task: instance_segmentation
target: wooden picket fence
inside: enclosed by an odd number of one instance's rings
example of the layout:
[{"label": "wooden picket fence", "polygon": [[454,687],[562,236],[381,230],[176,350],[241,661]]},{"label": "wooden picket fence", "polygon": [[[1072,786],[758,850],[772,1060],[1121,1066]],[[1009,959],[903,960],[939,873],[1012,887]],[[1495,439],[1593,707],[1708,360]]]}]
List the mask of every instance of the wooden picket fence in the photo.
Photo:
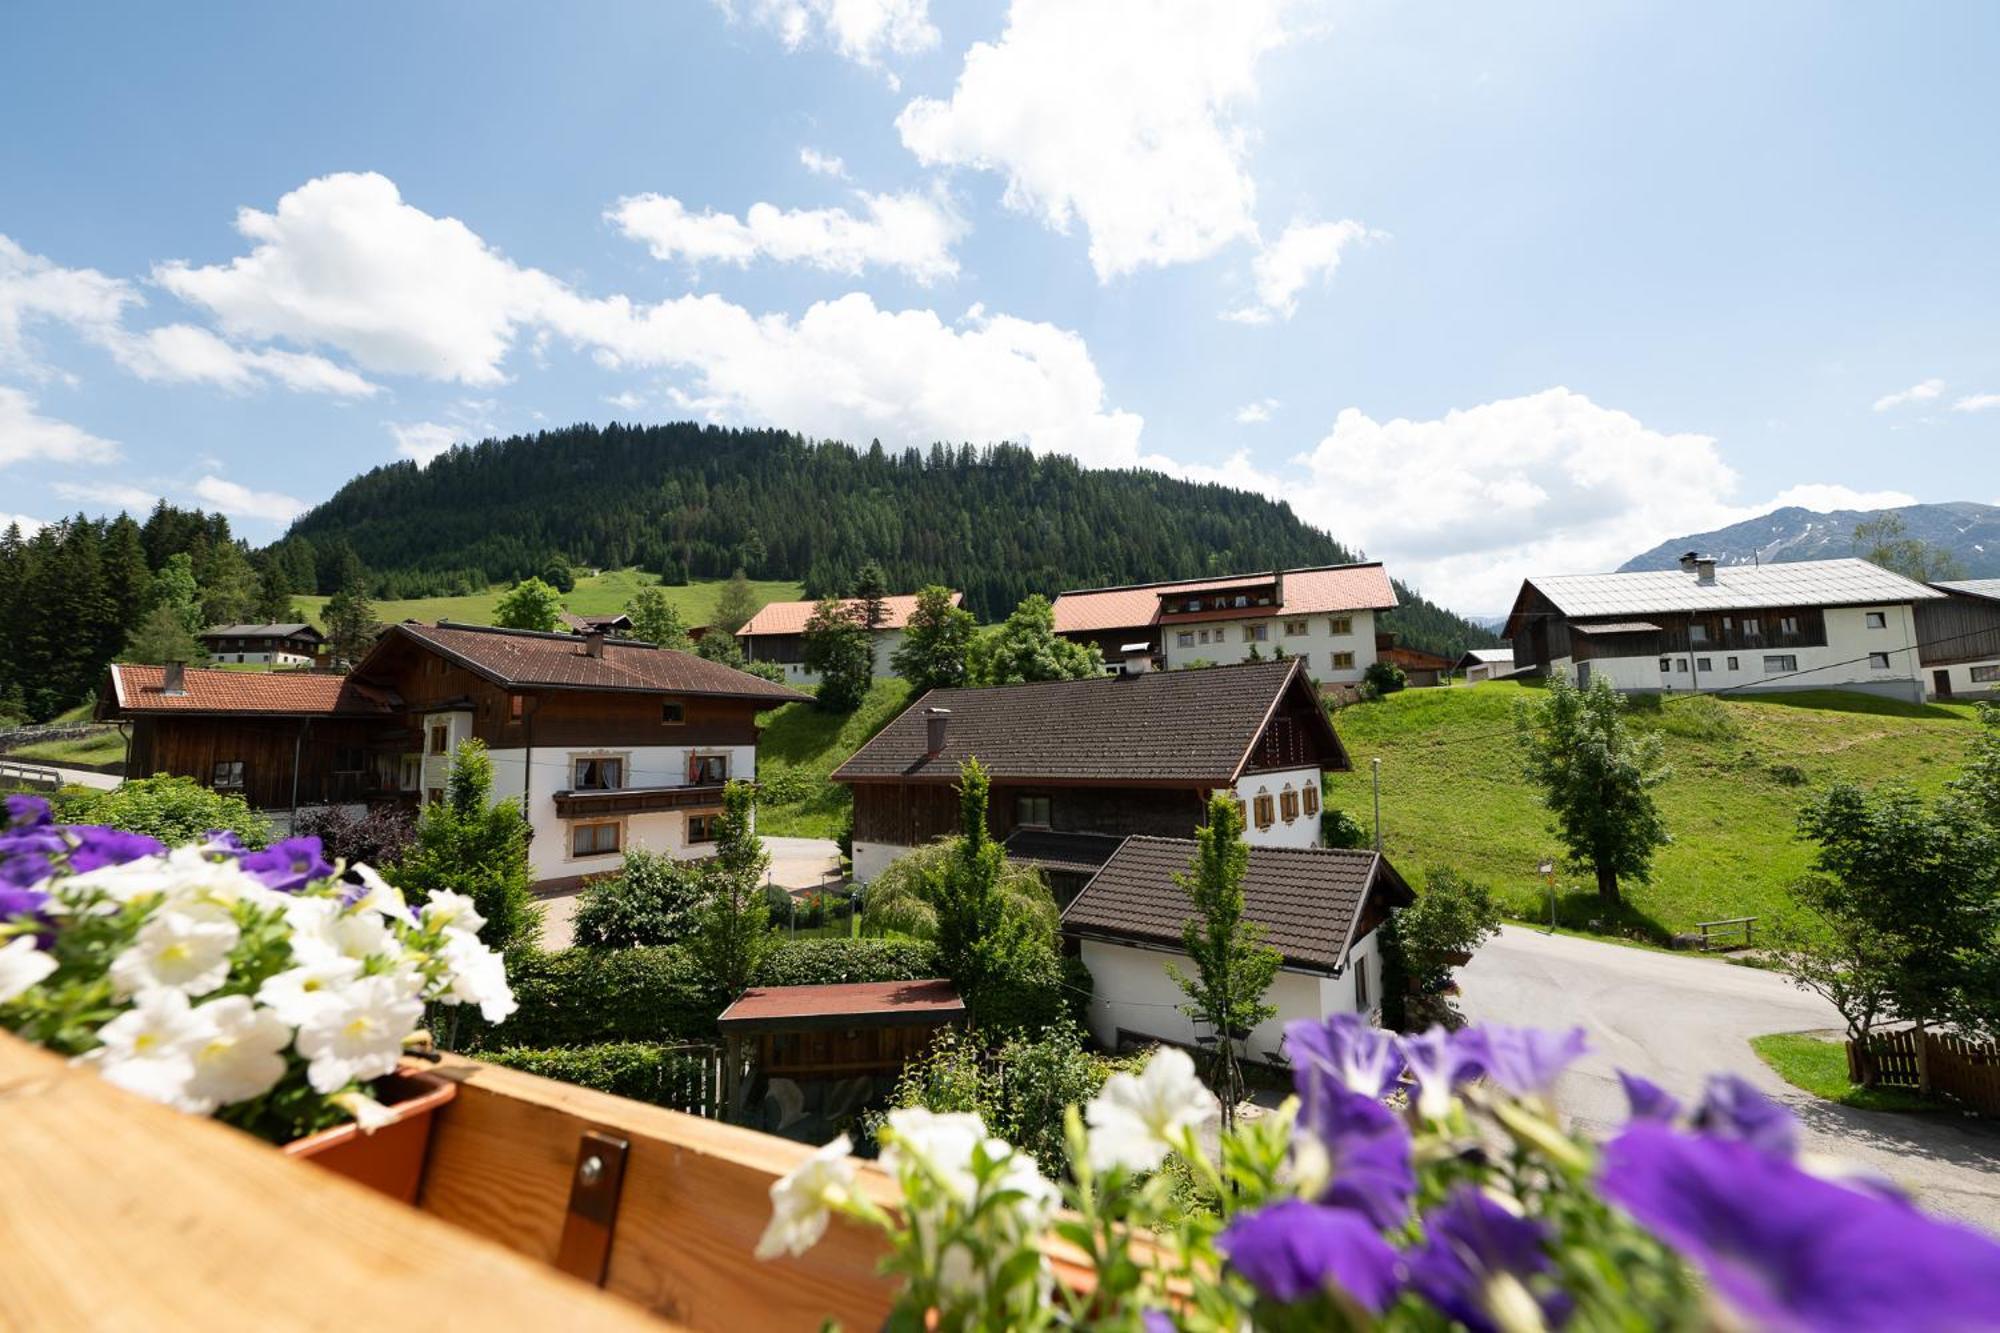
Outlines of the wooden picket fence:
[{"label": "wooden picket fence", "polygon": [[[1970,1041],[1961,1037],[1910,1028],[1873,1034],[1870,1049],[1880,1085],[1909,1088],[1954,1097],[1982,1115],[2000,1116],[2000,1046]],[[1850,1080],[1863,1082],[1863,1056],[1856,1043],[1847,1042],[1847,1057]]]}]

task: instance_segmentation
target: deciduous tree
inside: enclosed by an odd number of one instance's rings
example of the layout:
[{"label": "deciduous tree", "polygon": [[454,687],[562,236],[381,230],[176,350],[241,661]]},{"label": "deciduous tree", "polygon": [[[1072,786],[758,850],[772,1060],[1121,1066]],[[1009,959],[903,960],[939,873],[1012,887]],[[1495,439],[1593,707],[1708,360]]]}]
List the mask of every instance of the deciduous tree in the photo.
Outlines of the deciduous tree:
[{"label": "deciduous tree", "polygon": [[868,692],[873,676],[873,637],[860,620],[855,606],[832,597],[819,601],[804,628],[801,647],[805,667],[821,676],[816,704],[827,711],[848,712],[857,707]]},{"label": "deciduous tree", "polygon": [[951,591],[939,585],[929,585],[918,594],[916,606],[907,622],[902,640],[892,656],[892,668],[917,691],[963,686],[968,681],[968,656],[977,623],[971,613],[954,603]]},{"label": "deciduous tree", "polygon": [[732,636],[755,615],[761,603],[744,570],[739,567],[733,573],[719,594],[710,625],[711,632],[719,632],[725,636]]},{"label": "deciduous tree", "polygon": [[1039,593],[1027,596],[1000,627],[974,639],[970,653],[969,669],[973,684],[1000,685],[1042,681],[1086,678],[1103,673],[1102,651],[1095,645],[1082,645],[1059,637],[1054,633],[1051,603]]},{"label": "deciduous tree", "polygon": [[501,597],[495,608],[495,623],[499,627],[547,632],[555,629],[561,609],[560,597],[554,588],[539,578],[531,577],[517,583]]},{"label": "deciduous tree", "polygon": [[705,973],[718,990],[732,998],[740,994],[773,942],[762,882],[770,860],[754,830],[754,796],[750,785],[733,781],[724,788],[723,809],[716,823],[716,855],[705,869],[709,894],[699,913],[693,948]]},{"label": "deciduous tree", "polygon": [[688,651],[692,645],[680,613],[660,587],[650,585],[640,589],[627,603],[625,611],[632,622],[632,634],[637,638],[663,648]]},{"label": "deciduous tree", "polygon": [[1652,854],[1670,840],[1650,790],[1670,774],[1662,762],[1663,740],[1656,734],[1637,735],[1625,724],[1625,701],[1602,676],[1582,690],[1556,675],[1540,705],[1518,707],[1516,725],[1526,773],[1554,818],[1552,826],[1573,866],[1593,872],[1600,896],[1608,903],[1621,904],[1620,880],[1628,878],[1650,883]]}]

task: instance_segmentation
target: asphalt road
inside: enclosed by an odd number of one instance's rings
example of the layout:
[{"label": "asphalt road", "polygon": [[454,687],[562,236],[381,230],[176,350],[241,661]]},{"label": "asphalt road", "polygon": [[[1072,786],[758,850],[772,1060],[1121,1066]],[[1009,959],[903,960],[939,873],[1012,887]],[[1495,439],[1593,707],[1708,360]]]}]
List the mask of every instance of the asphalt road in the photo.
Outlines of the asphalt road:
[{"label": "asphalt road", "polygon": [[1807,1149],[1859,1165],[1898,1181],[1930,1210],[1969,1221],[2000,1235],[2000,1129],[1971,1118],[1864,1111],[1824,1102],[1786,1084],[1749,1049],[1748,1038],[1774,1032],[1821,1030],[1842,1026],[1835,1009],[1776,974],[1701,957],[1660,953],[1508,926],[1461,972],[1462,1006],[1472,1020],[1550,1027],[1582,1026],[1590,1036],[1591,1052],[1565,1075],[1556,1092],[1560,1109],[1595,1138],[1615,1131],[1625,1120],[1625,1101],[1615,1072],[1619,1067],[1648,1078],[1683,1098],[1696,1096],[1709,1071],[1734,1071],[1793,1108],[1804,1124]]}]

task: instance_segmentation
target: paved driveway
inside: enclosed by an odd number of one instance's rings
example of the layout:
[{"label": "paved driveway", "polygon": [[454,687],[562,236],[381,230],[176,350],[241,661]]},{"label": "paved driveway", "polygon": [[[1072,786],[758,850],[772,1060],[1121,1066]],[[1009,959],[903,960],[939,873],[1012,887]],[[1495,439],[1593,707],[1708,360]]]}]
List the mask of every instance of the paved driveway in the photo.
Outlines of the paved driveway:
[{"label": "paved driveway", "polygon": [[1708,1071],[1732,1070],[1791,1106],[1804,1122],[1808,1149],[1856,1163],[1900,1181],[1930,1208],[2000,1232],[2000,1129],[1970,1118],[1863,1111],[1823,1102],[1784,1083],[1748,1048],[1748,1038],[1766,1033],[1838,1028],[1841,1020],[1829,1004],[1794,987],[1780,975],[1699,957],[1659,953],[1508,926],[1462,971],[1463,1007],[1471,1019],[1550,1027],[1584,1026],[1592,1052],[1563,1078],[1556,1095],[1563,1111],[1595,1137],[1622,1125],[1626,1105],[1614,1071],[1620,1067],[1649,1078],[1680,1096],[1694,1096]]}]

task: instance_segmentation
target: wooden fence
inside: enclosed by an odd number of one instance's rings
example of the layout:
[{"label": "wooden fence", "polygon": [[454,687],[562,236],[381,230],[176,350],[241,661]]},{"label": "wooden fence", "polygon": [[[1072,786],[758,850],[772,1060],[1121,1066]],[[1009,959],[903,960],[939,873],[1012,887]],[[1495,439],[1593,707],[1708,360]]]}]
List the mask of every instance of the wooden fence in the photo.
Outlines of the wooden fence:
[{"label": "wooden fence", "polygon": [[[1873,1058],[1879,1085],[1910,1088],[1954,1097],[1982,1115],[2000,1116],[2000,1046],[1970,1041],[1961,1037],[1913,1029],[1873,1034],[1868,1054]],[[1847,1042],[1848,1075],[1853,1082],[1864,1082],[1864,1056],[1855,1042]]]}]

